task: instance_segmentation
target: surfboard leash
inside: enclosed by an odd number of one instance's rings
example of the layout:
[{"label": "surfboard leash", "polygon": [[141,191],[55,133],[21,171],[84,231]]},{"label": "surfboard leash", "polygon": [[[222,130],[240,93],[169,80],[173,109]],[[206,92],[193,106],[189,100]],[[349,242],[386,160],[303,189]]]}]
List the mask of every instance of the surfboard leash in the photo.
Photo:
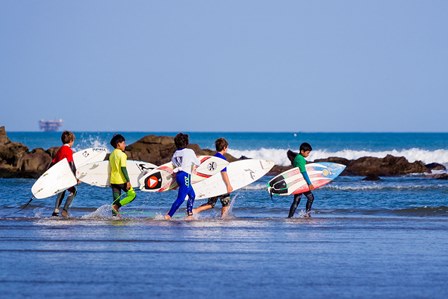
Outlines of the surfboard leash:
[{"label": "surfboard leash", "polygon": [[29,201],[25,204],[19,207],[19,209],[7,215],[6,216],[8,217],[17,213],[27,208],[35,197],[33,196],[32,196]]}]

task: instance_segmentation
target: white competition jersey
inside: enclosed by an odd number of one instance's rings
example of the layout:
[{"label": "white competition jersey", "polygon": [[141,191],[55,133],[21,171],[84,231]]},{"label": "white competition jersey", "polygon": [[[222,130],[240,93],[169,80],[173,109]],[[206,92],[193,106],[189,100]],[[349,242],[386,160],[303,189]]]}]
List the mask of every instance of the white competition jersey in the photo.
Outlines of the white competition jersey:
[{"label": "white competition jersey", "polygon": [[200,163],[195,153],[192,149],[184,148],[185,149],[178,150],[174,153],[172,158],[172,162],[177,169],[178,167],[178,170],[183,171],[189,174],[191,174],[193,164],[199,167]]}]

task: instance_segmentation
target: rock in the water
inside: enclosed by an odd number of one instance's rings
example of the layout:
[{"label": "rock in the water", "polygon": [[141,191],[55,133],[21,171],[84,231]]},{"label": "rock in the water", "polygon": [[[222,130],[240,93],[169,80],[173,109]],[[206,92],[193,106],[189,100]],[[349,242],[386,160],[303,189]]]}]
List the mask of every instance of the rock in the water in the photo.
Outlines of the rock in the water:
[{"label": "rock in the water", "polygon": [[366,181],[378,181],[382,179],[378,176],[373,174],[370,174],[368,175],[361,180]]},{"label": "rock in the water", "polygon": [[437,163],[432,163],[424,165],[427,167],[429,171],[434,171],[432,170],[438,171],[442,171],[446,170],[446,167],[444,165]]}]

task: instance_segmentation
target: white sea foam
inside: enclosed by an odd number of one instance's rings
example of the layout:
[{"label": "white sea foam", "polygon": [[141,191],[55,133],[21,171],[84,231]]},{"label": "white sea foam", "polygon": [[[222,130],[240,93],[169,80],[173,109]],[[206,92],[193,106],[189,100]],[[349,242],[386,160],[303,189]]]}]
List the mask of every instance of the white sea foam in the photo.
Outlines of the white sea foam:
[{"label": "white sea foam", "polygon": [[[442,149],[432,150],[428,150],[416,148],[411,148],[409,149],[400,150],[380,151],[346,150],[337,151],[317,150],[313,150],[307,160],[310,161],[332,157],[336,157],[345,158],[351,160],[369,156],[374,157],[382,158],[389,154],[397,157],[404,156],[409,162],[420,161],[427,164],[435,162],[448,166],[448,150]],[[245,156],[249,158],[254,158],[271,160],[276,163],[274,164],[286,166],[291,164],[286,155],[287,149],[276,149],[262,148],[258,150],[239,150],[229,149],[228,153],[235,157]]]},{"label": "white sea foam", "polygon": [[246,186],[241,189],[245,190],[262,190],[266,188],[266,184],[257,183],[253,183],[251,184]]},{"label": "white sea foam", "polygon": [[75,152],[76,151],[82,150],[88,148],[108,148],[108,143],[100,137],[99,136],[95,136],[89,135],[88,137],[84,137],[80,140],[76,140],[74,148]]}]

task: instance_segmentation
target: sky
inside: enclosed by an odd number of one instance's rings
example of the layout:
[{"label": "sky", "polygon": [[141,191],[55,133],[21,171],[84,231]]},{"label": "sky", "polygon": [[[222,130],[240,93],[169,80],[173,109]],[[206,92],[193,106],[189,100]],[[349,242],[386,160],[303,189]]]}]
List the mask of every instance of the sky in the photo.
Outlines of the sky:
[{"label": "sky", "polygon": [[237,0],[218,1],[204,0],[141,1],[93,0],[62,1],[58,0],[0,0],[0,126],[5,126],[7,131],[37,131],[39,119],[64,119],[63,129],[75,131],[206,132],[252,131],[267,132],[447,132],[448,90],[448,0],[293,0],[289,1]]}]

